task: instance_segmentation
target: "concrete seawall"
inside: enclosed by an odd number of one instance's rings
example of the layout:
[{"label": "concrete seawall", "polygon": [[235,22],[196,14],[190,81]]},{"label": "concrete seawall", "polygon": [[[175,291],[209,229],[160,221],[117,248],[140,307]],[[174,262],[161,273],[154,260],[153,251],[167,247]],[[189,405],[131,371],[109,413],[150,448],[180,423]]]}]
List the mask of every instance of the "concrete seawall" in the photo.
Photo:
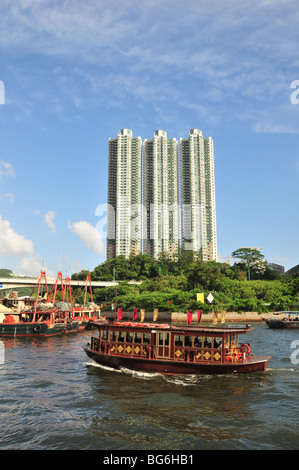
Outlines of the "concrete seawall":
[{"label": "concrete seawall", "polygon": [[[273,318],[274,314],[270,313],[244,312],[240,313],[236,312],[225,312],[225,322],[227,323],[231,322],[236,323],[262,322],[264,318]],[[174,322],[187,322],[187,314],[180,312],[159,312],[157,321]],[[213,322],[213,313],[202,314],[201,322]],[[132,321],[133,317],[133,312],[123,312],[123,320],[128,321]],[[153,322],[153,312],[145,312],[144,321],[147,322]],[[105,316],[109,319],[113,319],[115,313],[111,312],[106,312],[102,311],[102,316]],[[197,323],[197,313],[193,313],[192,318],[192,323]],[[221,321],[221,314],[222,313],[218,312],[218,323],[222,322]],[[138,312],[138,316],[137,321],[140,321],[140,312]],[[274,317],[277,318],[277,315]]]}]

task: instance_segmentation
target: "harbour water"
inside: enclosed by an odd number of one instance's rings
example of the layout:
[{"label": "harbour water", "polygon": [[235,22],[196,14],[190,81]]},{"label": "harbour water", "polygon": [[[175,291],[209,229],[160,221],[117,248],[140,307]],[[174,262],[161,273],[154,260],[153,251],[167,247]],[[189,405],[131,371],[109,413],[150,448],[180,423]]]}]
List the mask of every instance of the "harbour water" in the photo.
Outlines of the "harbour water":
[{"label": "harbour water", "polygon": [[145,451],[154,450],[181,451],[216,450],[293,450],[299,448],[299,365],[296,360],[296,340],[299,348],[299,330],[270,330],[264,323],[253,325],[253,331],[246,335],[246,342],[250,342],[252,351],[257,355],[271,355],[268,370],[262,373],[244,375],[175,377],[131,372],[126,370],[116,371],[96,365],[88,359],[82,347],[96,331],[60,336],[51,338],[11,339],[0,338],[4,355],[0,369],[0,450],[78,450]]}]

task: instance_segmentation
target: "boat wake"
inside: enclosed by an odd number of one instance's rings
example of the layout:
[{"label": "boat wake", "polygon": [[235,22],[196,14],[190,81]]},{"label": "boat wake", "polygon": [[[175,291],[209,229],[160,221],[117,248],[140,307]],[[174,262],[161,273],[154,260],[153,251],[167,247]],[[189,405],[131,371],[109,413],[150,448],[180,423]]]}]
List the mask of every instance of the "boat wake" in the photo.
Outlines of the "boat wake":
[{"label": "boat wake", "polygon": [[133,377],[138,378],[145,380],[161,379],[166,381],[166,382],[174,385],[187,386],[192,386],[198,384],[199,381],[205,380],[208,378],[213,378],[213,375],[203,374],[195,374],[173,375],[168,375],[155,372],[145,372],[137,371],[125,368],[116,369],[111,367],[99,364],[93,361],[82,364],[88,367],[92,367],[116,373],[129,375]]},{"label": "boat wake", "polygon": [[97,363],[93,361],[94,362],[90,362],[84,363],[84,365],[89,367],[89,366],[97,368],[104,370],[110,371],[116,373],[114,372],[121,374],[127,374],[132,376],[141,378],[146,379],[152,379],[158,376],[162,378],[162,374],[153,373],[136,371],[125,368],[116,369],[111,367],[102,365]]}]

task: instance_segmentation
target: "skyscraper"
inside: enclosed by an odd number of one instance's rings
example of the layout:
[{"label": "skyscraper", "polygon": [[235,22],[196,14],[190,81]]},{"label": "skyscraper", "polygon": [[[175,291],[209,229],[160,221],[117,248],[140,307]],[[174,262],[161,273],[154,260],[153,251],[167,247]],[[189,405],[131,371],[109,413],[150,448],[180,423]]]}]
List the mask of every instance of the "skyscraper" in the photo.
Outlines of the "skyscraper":
[{"label": "skyscraper", "polygon": [[202,256],[204,261],[217,260],[216,208],[215,195],[214,158],[213,141],[211,137],[205,138],[200,130],[196,129],[190,129],[188,138],[180,139],[180,165],[181,209],[181,221],[182,247],[186,250],[191,250],[195,252],[202,250]]},{"label": "skyscraper", "polygon": [[167,253],[170,258],[175,258],[179,245],[179,205],[178,168],[178,143],[176,139],[168,139],[166,131],[162,130],[157,130],[154,134],[153,139],[144,141],[143,191],[143,203],[145,212],[143,234],[143,252],[150,255],[156,260],[162,252]]},{"label": "skyscraper", "polygon": [[142,141],[140,137],[134,138],[130,129],[121,129],[117,137],[109,139],[108,189],[107,232],[107,259],[122,255],[128,258],[131,254],[134,255],[141,253],[141,230],[142,224],[141,217],[142,203],[141,199],[142,195],[141,191],[142,153]]}]

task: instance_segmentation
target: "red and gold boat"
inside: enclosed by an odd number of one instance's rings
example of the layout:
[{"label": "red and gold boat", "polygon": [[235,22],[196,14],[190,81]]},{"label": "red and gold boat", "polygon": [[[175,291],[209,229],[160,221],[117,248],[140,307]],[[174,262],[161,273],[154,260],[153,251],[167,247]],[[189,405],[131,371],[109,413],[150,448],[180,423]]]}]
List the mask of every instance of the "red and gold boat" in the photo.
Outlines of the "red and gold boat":
[{"label": "red and gold boat", "polygon": [[204,327],[188,325],[180,326],[166,324],[152,323],[125,322],[102,320],[92,323],[99,331],[98,337],[91,337],[91,341],[84,349],[87,355],[97,363],[103,365],[117,369],[124,368],[137,371],[167,374],[212,374],[245,373],[266,371],[270,356],[252,356],[249,342],[239,344],[239,336],[247,333],[253,329],[249,326],[220,327],[210,326]]}]

